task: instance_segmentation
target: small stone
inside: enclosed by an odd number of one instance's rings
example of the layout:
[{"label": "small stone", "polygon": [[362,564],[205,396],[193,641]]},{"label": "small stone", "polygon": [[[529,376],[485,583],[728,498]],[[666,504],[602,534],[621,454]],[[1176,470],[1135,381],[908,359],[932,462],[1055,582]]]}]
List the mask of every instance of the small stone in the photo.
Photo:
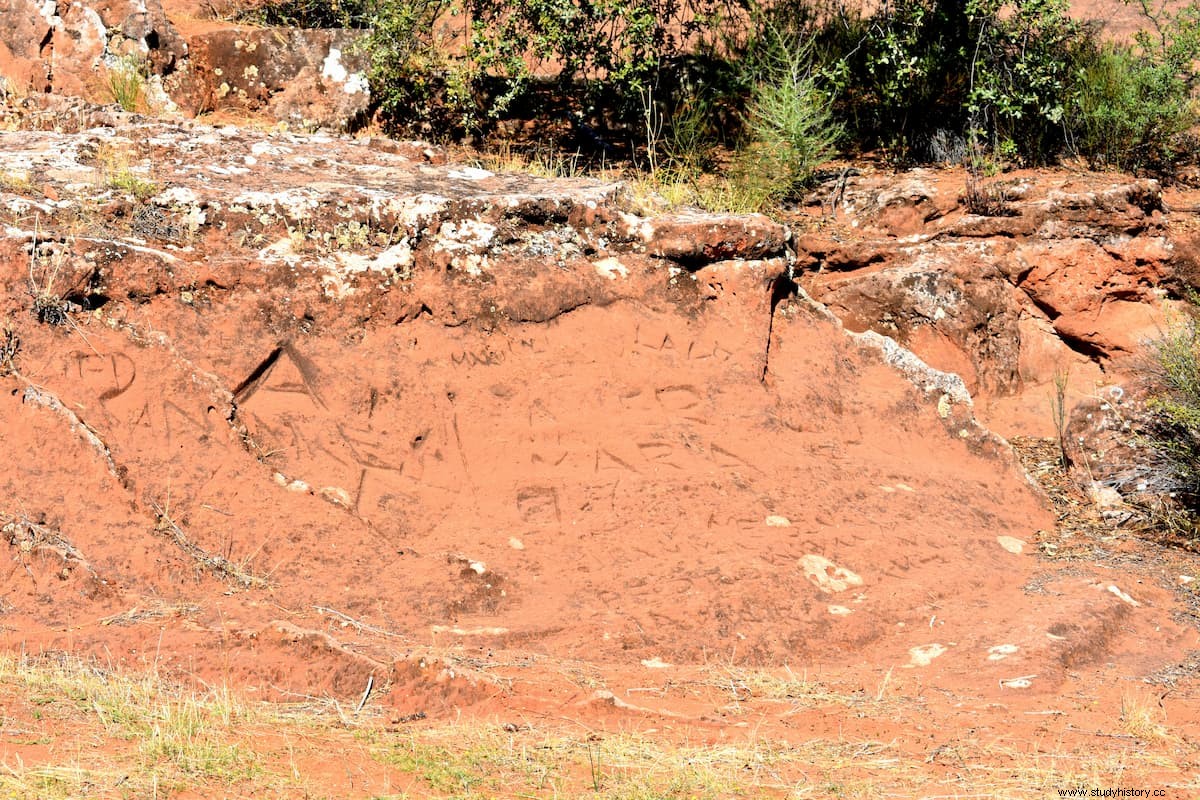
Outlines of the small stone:
[{"label": "small stone", "polygon": [[932,644],[914,647],[909,650],[910,658],[910,663],[905,666],[912,667],[921,667],[929,665],[932,661],[941,655],[946,651],[946,646],[935,643]]},{"label": "small stone", "polygon": [[776,515],[766,516],[765,523],[768,527],[791,527],[791,522],[787,517]]},{"label": "small stone", "polygon": [[598,274],[611,280],[615,280],[619,277],[623,278],[628,276],[628,270],[616,257],[608,257],[592,263]]},{"label": "small stone", "polygon": [[1093,481],[1089,488],[1089,493],[1094,504],[1099,508],[1103,510],[1120,508],[1124,506],[1123,498],[1117,490],[1111,487],[1105,486]]},{"label": "small stone", "polygon": [[1021,689],[1029,688],[1032,684],[1032,678],[1038,677],[1035,675],[1002,680],[999,683],[1002,688]]},{"label": "small stone", "polygon": [[1141,604],[1115,585],[1111,584],[1107,586],[1107,591],[1115,596],[1123,602],[1134,607],[1139,607]]},{"label": "small stone", "polygon": [[348,508],[352,507],[352,499],[350,493],[341,487],[331,486],[321,488],[319,494],[328,501]]},{"label": "small stone", "polygon": [[949,417],[952,407],[952,400],[949,394],[942,394],[937,405],[937,412],[940,418],[945,419]]},{"label": "small stone", "polygon": [[797,564],[806,578],[822,591],[833,592],[842,592],[849,588],[861,586],[865,583],[859,575],[843,567],[838,566],[823,556],[812,554],[802,557]]},{"label": "small stone", "polygon": [[1019,647],[1011,644],[1001,644],[989,648],[988,653],[988,661],[998,661],[1003,660],[1009,656],[1019,652]]},{"label": "small stone", "polygon": [[1001,547],[1008,552],[1015,554],[1021,554],[1026,546],[1026,542],[1018,538],[1007,536],[998,536],[996,540]]}]

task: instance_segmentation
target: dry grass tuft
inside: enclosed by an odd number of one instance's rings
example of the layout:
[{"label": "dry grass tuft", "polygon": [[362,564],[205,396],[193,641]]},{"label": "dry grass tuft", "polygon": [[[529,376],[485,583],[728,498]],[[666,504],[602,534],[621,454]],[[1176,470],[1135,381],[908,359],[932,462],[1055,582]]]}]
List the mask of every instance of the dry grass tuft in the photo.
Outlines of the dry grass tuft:
[{"label": "dry grass tuft", "polygon": [[100,182],[103,188],[111,189],[143,202],[147,200],[159,191],[159,186],[151,179],[142,175],[140,170],[133,165],[132,146],[124,146],[114,143],[104,143],[97,148],[96,161],[99,171]]},{"label": "dry grass tuft", "polygon": [[1138,739],[1149,742],[1159,742],[1168,740],[1170,735],[1166,726],[1163,712],[1153,699],[1144,695],[1130,692],[1125,694],[1121,699],[1120,712],[1121,729],[1125,733]]}]

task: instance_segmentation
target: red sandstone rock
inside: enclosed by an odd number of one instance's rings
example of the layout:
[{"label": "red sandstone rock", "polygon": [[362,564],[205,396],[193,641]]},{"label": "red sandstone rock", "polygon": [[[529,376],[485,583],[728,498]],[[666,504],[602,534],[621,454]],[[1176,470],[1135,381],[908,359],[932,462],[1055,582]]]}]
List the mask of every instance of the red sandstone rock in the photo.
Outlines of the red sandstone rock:
[{"label": "red sandstone rock", "polygon": [[762,215],[732,217],[725,215],[692,213],[667,215],[643,223],[640,233],[649,254],[685,263],[702,263],[734,258],[754,259],[782,253],[788,230]]},{"label": "red sandstone rock", "polygon": [[262,113],[300,129],[326,128],[345,129],[365,113],[371,95],[364,74],[365,56],[356,46],[362,33],[349,31],[229,27],[192,33],[188,39],[190,57],[187,66],[168,82],[167,91],[180,106],[192,114],[225,109]]},{"label": "red sandstone rock", "polygon": [[[760,217],[681,216],[643,220],[629,212],[619,188],[591,182],[539,180],[417,160],[348,140],[147,121],[116,115],[110,133],[12,133],[0,157],[36,164],[61,200],[5,194],[5,206],[39,216],[38,230],[9,229],[0,299],[24,342],[0,426],[11,455],[0,485],[77,549],[105,588],[86,595],[19,570],[5,584],[26,643],[48,637],[69,603],[89,619],[122,612],[149,593],[189,595],[200,610],[162,632],[164,662],[183,657],[201,675],[214,667],[289,690],[351,693],[382,662],[407,675],[387,636],[342,653],[332,608],[409,642],[429,638],[622,664],[627,659],[688,663],[733,646],[755,664],[795,657],[833,665],[847,658],[915,659],[951,682],[1006,677],[984,657],[1001,630],[1027,647],[1048,687],[1063,679],[1053,653],[1012,614],[1057,619],[1021,590],[1035,564],[999,546],[997,535],[1028,541],[1050,521],[1004,445],[976,424],[965,385],[882,336],[848,334],[827,310],[791,293],[783,228]],[[155,176],[158,191],[143,203],[87,182],[89,149],[100,140],[127,152],[131,171]],[[64,296],[73,328],[39,325],[30,314],[30,250],[37,239],[32,279]],[[84,198],[108,207],[105,227],[72,238],[59,227]],[[142,628],[113,626],[85,641],[120,653],[141,646]],[[1071,614],[1102,613],[1117,600],[1072,589]],[[916,279],[933,304],[951,285],[932,267]],[[233,617],[240,632],[219,650],[202,636]],[[929,615],[941,622],[934,640],[957,643],[931,657]],[[986,608],[963,602],[967,587],[990,598]],[[433,691],[423,670],[411,692]],[[447,678],[468,703],[474,690]],[[23,403],[26,375],[39,389]],[[36,482],[23,470],[45,464]]]},{"label": "red sandstone rock", "polygon": [[986,217],[958,213],[938,215],[906,239],[894,240],[886,229],[871,235],[881,206],[875,198],[901,196],[917,204],[949,190],[930,186],[931,178],[924,171],[890,194],[878,177],[850,179],[841,211],[855,227],[858,239],[844,244],[831,234],[801,236],[796,243],[802,283],[819,299],[831,305],[853,330],[871,329],[900,339],[933,364],[962,373],[972,390],[1000,396],[1049,381],[1054,372],[1086,358],[1110,359],[1132,353],[1155,326],[1165,287],[1187,271],[1164,232],[1162,192],[1154,181],[1113,182],[1109,176],[1078,177],[1048,185],[1015,179],[1005,182],[1010,216]]},{"label": "red sandstone rock", "polygon": [[0,32],[0,74],[8,78],[19,91],[52,92],[110,101],[104,84],[106,71],[118,57],[129,55],[144,59],[154,75],[169,74],[186,54],[186,46],[164,14],[159,0],[133,3],[128,0],[106,0],[84,3],[36,3],[25,0],[5,0],[8,6],[0,6],[6,24]]}]

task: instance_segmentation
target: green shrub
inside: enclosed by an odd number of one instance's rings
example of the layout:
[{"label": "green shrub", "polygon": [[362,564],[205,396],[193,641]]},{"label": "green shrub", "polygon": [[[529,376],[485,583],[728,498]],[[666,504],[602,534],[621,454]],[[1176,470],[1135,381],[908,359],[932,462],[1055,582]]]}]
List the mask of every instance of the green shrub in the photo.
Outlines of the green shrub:
[{"label": "green shrub", "polygon": [[[481,127],[515,107],[535,87],[552,82],[557,102],[541,105],[542,113],[558,114],[568,108],[597,107],[601,116],[635,129],[646,122],[663,67],[689,49],[721,15],[722,0],[453,0],[375,0],[374,27],[367,46],[372,60],[372,86],[380,98],[384,119],[397,123],[447,116],[435,109],[448,92],[448,105],[466,128]],[[437,31],[451,21],[463,35],[452,43],[440,40]]]},{"label": "green shrub", "polygon": [[969,0],[966,7],[974,50],[970,55],[969,88],[965,98],[972,136],[981,138],[1002,159],[1007,146],[1026,163],[1045,163],[1058,155],[1066,139],[1065,117],[1076,79],[1071,70],[1073,47],[1095,47],[1087,29],[1069,16],[1068,0]]},{"label": "green shrub", "polygon": [[1095,165],[1129,170],[1152,169],[1169,172],[1180,153],[1182,136],[1197,122],[1194,94],[1196,79],[1193,64],[1200,55],[1200,9],[1193,3],[1171,16],[1153,15],[1143,8],[1155,31],[1140,33],[1134,46],[1107,44],[1076,55],[1077,92],[1074,98],[1072,123],[1077,151]]},{"label": "green shrub", "polygon": [[1102,43],[1098,27],[1071,19],[1067,0],[899,0],[865,5],[829,0],[283,0],[261,7],[262,21],[298,25],[366,27],[372,94],[384,124],[438,138],[485,132],[505,114],[554,122],[579,109],[615,145],[624,137],[638,163],[685,174],[712,169],[716,147],[737,147],[729,172],[741,196],[757,195],[767,204],[795,191],[838,139],[847,149],[884,147],[900,160],[964,160],[982,173],[1017,163],[1047,163],[1066,150],[1084,154],[1095,166],[1165,169],[1182,154],[1181,138],[1196,121],[1194,64],[1200,57],[1200,8],[1194,3],[1171,13],[1137,0],[1149,28],[1132,44]]},{"label": "green shrub", "polygon": [[479,71],[469,60],[454,56],[442,32],[448,19],[459,14],[457,0],[375,0],[372,30],[363,44],[369,56],[369,80],[374,101],[385,124],[390,128],[415,128],[434,138],[442,138],[470,130],[476,126],[479,110],[475,95]]},{"label": "green shrub", "polygon": [[609,84],[625,102],[631,102],[651,80],[662,58],[674,51],[673,41],[666,27],[671,21],[672,6],[649,0],[607,0],[603,2],[577,2],[573,0],[467,0],[471,21],[471,56],[483,71],[503,77],[506,89],[494,102],[491,112],[496,113],[526,90],[530,82],[540,75],[553,75],[560,91],[572,93],[579,89],[594,94],[599,84]]},{"label": "green shrub", "polygon": [[270,0],[241,10],[233,16],[236,21],[271,27],[291,27],[309,29],[338,28],[351,28],[362,29],[372,27],[376,4],[370,0]]},{"label": "green shrub", "polygon": [[135,112],[143,96],[147,75],[147,68],[144,60],[134,56],[124,56],[109,65],[106,72],[107,89],[111,97],[124,111]]},{"label": "green shrub", "polygon": [[1079,153],[1087,157],[1092,166],[1134,170],[1171,161],[1176,138],[1190,127],[1193,117],[1190,98],[1161,68],[1147,62],[1128,49],[1106,46],[1079,67],[1079,92],[1075,102],[1075,146]]},{"label": "green shrub", "polygon": [[852,134],[853,143],[865,148],[884,146],[900,159],[943,159],[946,142],[962,134],[971,144],[969,152],[996,162],[1046,163],[1071,147],[1100,164],[1128,168],[1167,163],[1180,152],[1175,139],[1195,121],[1191,100],[1195,82],[1194,63],[1200,56],[1200,13],[1194,3],[1174,13],[1155,12],[1146,0],[1139,4],[1152,30],[1139,36],[1135,45],[1102,44],[1097,26],[1071,19],[1067,0],[894,0],[869,13],[837,8],[809,14],[791,14],[798,31],[814,40],[819,86],[836,101],[836,113]]},{"label": "green shrub", "polygon": [[1159,462],[1155,471],[1154,490],[1165,493],[1174,493],[1195,511],[1200,503],[1200,327],[1194,314],[1171,324],[1163,337],[1153,346],[1151,359],[1144,375],[1149,397],[1148,404],[1152,417],[1146,431],[1146,440]]},{"label": "green shrub", "polygon": [[846,6],[812,19],[798,18],[805,27],[801,34],[813,37],[818,79],[828,95],[838,98],[837,113],[852,133],[856,143],[865,148],[883,146],[902,159],[915,153],[920,158],[937,132],[947,130],[964,131],[966,124],[964,105],[970,71],[971,27],[962,3],[951,0],[898,0],[882,4],[870,16]]},{"label": "green shrub", "polygon": [[760,209],[789,198],[810,179],[815,168],[830,157],[840,130],[833,120],[829,101],[818,89],[810,68],[811,48],[767,25],[763,32],[766,42],[754,68],[757,82],[753,87],[744,120],[746,139],[735,155],[731,178],[750,198],[757,198]]}]

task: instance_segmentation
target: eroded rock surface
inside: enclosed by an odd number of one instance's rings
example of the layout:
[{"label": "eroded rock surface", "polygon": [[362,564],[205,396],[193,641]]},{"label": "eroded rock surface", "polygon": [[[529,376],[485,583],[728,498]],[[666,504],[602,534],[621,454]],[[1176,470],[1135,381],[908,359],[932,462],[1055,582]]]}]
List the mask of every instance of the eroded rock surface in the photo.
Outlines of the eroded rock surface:
[{"label": "eroded rock surface", "polygon": [[171,73],[187,55],[187,45],[164,12],[160,0],[100,0],[96,2],[33,2],[29,0],[6,0],[0,7],[5,24],[0,32],[0,74],[17,94],[53,92],[68,95],[105,99],[105,81],[107,73],[123,57],[136,57],[156,79]]},{"label": "eroded rock surface", "polygon": [[340,130],[360,124],[367,113],[371,92],[365,78],[366,54],[360,45],[361,32],[340,30],[312,30],[226,26],[207,26],[186,34],[190,56],[185,67],[172,76],[165,86],[171,97],[189,115],[221,110],[263,114],[302,130],[321,128]]},{"label": "eroded rock surface", "polygon": [[995,216],[972,214],[963,183],[928,170],[914,170],[904,183],[879,176],[849,177],[828,200],[839,200],[838,214],[848,226],[832,234],[811,234],[798,239],[803,285],[855,330],[869,329],[893,336],[936,366],[961,374],[971,389],[991,396],[1015,394],[1027,385],[1044,385],[1054,372],[1091,360],[1106,362],[1133,354],[1161,325],[1166,292],[1189,261],[1176,256],[1175,240],[1167,228],[1161,188],[1154,182],[1096,175],[991,180],[973,190],[994,197]]},{"label": "eroded rock surface", "polygon": [[497,174],[448,163],[421,145],[215,128],[76,109],[77,133],[27,129],[4,134],[0,303],[7,326],[0,431],[8,456],[0,471],[11,563],[4,579],[5,642],[96,649],[133,662],[155,646],[161,663],[238,679],[267,692],[357,694],[368,676],[386,677],[398,708],[439,680],[464,703],[482,691],[407,660],[417,643],[619,663],[697,663],[724,652],[745,663],[892,664],[988,695],[1020,675],[1025,689],[1046,690],[1151,626],[1160,644],[1135,667],[1149,669],[1192,641],[1166,617],[1171,595],[1151,585],[1131,587],[1102,569],[1041,572],[1028,544],[1054,521],[1002,442],[976,424],[966,386],[883,336],[853,333],[792,283],[787,230],[764,217],[637,216],[618,185]]},{"label": "eroded rock surface", "polygon": [[250,27],[197,17],[204,12],[200,7],[173,5],[169,16],[160,0],[77,0],[73,2],[5,0],[0,9],[6,24],[0,32],[0,77],[4,91],[20,97],[52,93],[106,103],[118,101],[113,85],[114,76],[141,74],[141,78],[130,78],[127,101],[160,113],[182,111],[192,116],[217,111],[259,114],[301,130],[343,130],[361,125],[368,113],[370,90],[365,77],[366,54],[359,45],[362,31]]}]

